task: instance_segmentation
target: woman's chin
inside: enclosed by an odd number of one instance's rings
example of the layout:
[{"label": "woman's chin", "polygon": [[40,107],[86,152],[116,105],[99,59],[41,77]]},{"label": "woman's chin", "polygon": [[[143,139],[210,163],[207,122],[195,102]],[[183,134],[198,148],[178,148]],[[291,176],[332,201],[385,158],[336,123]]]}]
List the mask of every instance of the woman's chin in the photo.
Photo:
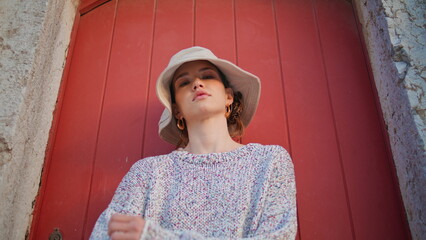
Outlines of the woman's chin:
[{"label": "woman's chin", "polygon": [[215,109],[208,105],[203,105],[192,109],[191,113],[186,114],[187,117],[186,118],[187,121],[192,119],[197,120],[203,120],[207,119],[212,118],[223,116],[224,117],[225,116],[225,112],[224,109]]}]

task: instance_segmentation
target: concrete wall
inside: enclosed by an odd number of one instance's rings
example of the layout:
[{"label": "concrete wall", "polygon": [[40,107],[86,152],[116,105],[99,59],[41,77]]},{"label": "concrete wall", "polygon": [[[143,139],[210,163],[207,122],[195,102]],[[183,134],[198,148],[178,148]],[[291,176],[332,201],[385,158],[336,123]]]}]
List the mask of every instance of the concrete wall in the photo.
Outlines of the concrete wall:
[{"label": "concrete wall", "polygon": [[73,0],[44,0],[30,1],[0,0],[0,129],[0,239],[25,239],[26,232],[30,224],[34,201],[38,190],[44,159],[45,151],[57,96],[69,43],[71,30],[78,2]]},{"label": "concrete wall", "polygon": [[425,154],[426,128],[426,100],[425,96],[426,86],[426,23],[425,19],[426,11],[426,0],[359,0],[354,2],[362,25],[365,39],[371,63],[372,70],[390,140],[391,147],[399,181],[399,185],[404,203],[413,239],[426,239],[426,195],[426,158]]},{"label": "concrete wall", "polygon": [[[70,34],[78,0],[44,0],[30,1],[0,0],[0,195],[0,239],[24,239],[31,221],[31,215],[41,176],[47,140],[68,47]],[[354,0],[364,33],[377,89],[389,134],[395,164],[411,230],[414,239],[426,239],[425,228],[425,185],[425,126],[426,126],[424,97],[426,72],[425,61],[425,0]]]}]

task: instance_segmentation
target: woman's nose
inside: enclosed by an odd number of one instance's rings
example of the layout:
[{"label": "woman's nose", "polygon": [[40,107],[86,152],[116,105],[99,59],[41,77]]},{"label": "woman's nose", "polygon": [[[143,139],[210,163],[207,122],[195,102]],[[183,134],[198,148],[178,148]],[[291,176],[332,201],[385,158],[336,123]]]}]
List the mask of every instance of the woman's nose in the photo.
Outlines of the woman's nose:
[{"label": "woman's nose", "polygon": [[198,88],[203,88],[204,86],[200,79],[197,78],[193,83],[193,90],[196,90]]}]

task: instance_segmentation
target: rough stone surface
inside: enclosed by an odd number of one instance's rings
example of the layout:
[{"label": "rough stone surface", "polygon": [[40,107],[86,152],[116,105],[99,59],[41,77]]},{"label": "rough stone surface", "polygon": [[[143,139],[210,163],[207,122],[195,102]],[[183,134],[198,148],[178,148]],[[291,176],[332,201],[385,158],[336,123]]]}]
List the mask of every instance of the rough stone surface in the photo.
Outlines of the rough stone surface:
[{"label": "rough stone surface", "polygon": [[388,132],[400,188],[411,232],[413,239],[426,239],[426,214],[426,193],[425,189],[426,183],[426,157],[425,153],[426,129],[426,120],[425,112],[426,102],[424,94],[426,90],[425,77],[426,65],[426,53],[425,49],[426,33],[425,23],[426,5],[424,0],[359,0],[354,2],[363,28],[364,36],[370,58],[372,70]]},{"label": "rough stone surface", "polygon": [[70,34],[76,10],[77,0],[47,0],[29,1],[0,0],[0,150],[0,239],[24,239],[30,225],[33,203],[39,187],[40,177],[44,161],[45,151],[63,69],[70,38]]}]

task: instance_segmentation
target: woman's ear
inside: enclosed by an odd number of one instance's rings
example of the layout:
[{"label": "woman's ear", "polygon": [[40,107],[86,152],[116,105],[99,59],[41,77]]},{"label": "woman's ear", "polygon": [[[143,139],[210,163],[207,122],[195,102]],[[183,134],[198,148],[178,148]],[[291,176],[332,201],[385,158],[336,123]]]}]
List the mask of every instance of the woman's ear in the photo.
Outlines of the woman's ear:
[{"label": "woman's ear", "polygon": [[183,117],[177,105],[178,104],[173,103],[175,104],[172,104],[172,110],[173,116],[177,119],[181,119]]},{"label": "woman's ear", "polygon": [[225,89],[226,95],[226,105],[228,106],[232,104],[234,99],[234,93],[232,88],[227,88]]}]

